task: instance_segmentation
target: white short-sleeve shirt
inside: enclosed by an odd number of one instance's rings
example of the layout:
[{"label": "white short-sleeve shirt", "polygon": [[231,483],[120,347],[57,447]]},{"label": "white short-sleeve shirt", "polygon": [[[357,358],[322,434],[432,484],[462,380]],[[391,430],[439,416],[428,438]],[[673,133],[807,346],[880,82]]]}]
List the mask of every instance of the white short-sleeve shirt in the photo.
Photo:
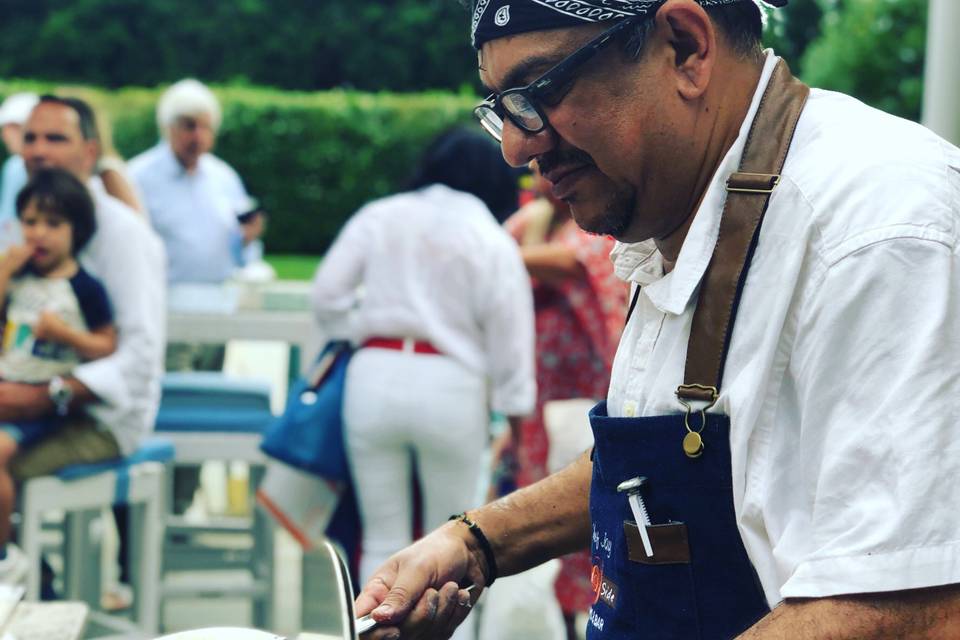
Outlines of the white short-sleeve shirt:
[{"label": "white short-sleeve shirt", "polygon": [[208,153],[201,156],[195,171],[187,172],[176,158],[168,142],[164,140],[131,160],[129,164],[130,176],[143,197],[152,227],[163,241],[167,257],[167,274],[169,282],[206,282],[219,283],[229,279],[239,266],[237,251],[241,243],[241,230],[236,216],[249,208],[250,200],[236,171],[222,160]]},{"label": "white short-sleeve shirt", "polygon": [[[734,501],[739,529],[771,606],[786,598],[900,590],[960,582],[960,510],[955,508],[955,483],[960,470],[960,151],[919,125],[887,115],[842,94],[813,90],[801,118],[777,189],[773,192],[740,304],[718,404],[712,410],[730,415]],[[697,290],[717,238],[727,176],[736,170],[757,104],[777,59],[769,52],[760,85],[739,137],[718,170],[695,217],[673,271],[663,276],[662,259],[651,242],[616,247],[613,256],[618,274],[643,288],[617,353],[608,400],[610,415],[650,416],[681,411],[674,393],[681,380]]]},{"label": "white short-sleeve shirt", "polygon": [[133,452],[145,436],[152,431],[159,404],[166,338],[166,283],[163,245],[141,216],[128,206],[106,193],[98,178],[89,180],[88,186],[95,203],[97,231],[79,256],[82,266],[104,285],[113,309],[118,338],[116,351],[109,356],[77,365],[72,374],[101,400],[87,406],[87,411],[115,436],[124,455]]}]

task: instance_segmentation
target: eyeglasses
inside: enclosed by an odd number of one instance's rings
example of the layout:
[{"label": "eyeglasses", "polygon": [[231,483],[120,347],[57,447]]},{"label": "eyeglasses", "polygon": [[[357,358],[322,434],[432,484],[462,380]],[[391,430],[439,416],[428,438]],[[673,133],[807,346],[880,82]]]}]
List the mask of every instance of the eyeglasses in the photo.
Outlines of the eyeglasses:
[{"label": "eyeglasses", "polygon": [[572,53],[527,86],[509,89],[499,94],[493,93],[473,110],[482,127],[495,139],[501,143],[505,114],[515,126],[528,133],[534,134],[543,130],[549,125],[541,105],[555,106],[562,100],[573,81],[575,72],[630,25],[634,24],[642,18],[632,17],[621,19],[618,23]]}]

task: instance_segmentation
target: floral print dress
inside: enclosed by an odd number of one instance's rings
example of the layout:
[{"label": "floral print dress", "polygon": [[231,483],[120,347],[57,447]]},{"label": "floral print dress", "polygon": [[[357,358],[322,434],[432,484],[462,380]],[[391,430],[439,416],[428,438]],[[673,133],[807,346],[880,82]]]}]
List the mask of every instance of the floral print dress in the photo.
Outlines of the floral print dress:
[{"label": "floral print dress", "polygon": [[[522,488],[547,476],[548,437],[543,420],[543,406],[547,401],[577,398],[602,399],[606,397],[613,360],[625,317],[628,285],[615,277],[609,256],[614,244],[614,239],[585,233],[571,218],[547,233],[544,242],[561,244],[572,249],[584,273],[584,277],[551,284],[533,280],[536,338],[536,358],[538,394],[536,412],[522,422],[520,443],[517,449],[517,485]],[[564,557],[560,574],[556,582],[556,595],[565,614],[586,611],[593,602],[593,590],[590,585],[591,565],[589,553],[585,551]],[[507,230],[522,244],[529,238],[526,226],[532,222],[522,209],[506,222]]]}]

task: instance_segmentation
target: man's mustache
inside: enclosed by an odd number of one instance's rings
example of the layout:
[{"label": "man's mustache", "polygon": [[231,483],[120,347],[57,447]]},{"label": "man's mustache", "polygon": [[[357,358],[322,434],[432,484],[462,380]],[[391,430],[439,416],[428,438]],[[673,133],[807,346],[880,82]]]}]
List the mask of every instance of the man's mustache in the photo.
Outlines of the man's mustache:
[{"label": "man's mustache", "polygon": [[539,169],[542,174],[549,174],[554,168],[567,165],[582,165],[595,166],[595,163],[589,154],[579,149],[573,148],[568,148],[549,152],[538,157],[537,162]]}]

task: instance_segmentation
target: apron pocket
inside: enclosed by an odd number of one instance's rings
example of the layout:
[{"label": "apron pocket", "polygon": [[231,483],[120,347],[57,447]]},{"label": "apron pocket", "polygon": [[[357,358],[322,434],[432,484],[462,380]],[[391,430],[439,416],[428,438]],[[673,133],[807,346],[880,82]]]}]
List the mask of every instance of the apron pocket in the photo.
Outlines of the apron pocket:
[{"label": "apron pocket", "polygon": [[[654,565],[628,561],[626,569],[627,579],[623,591],[628,591],[634,613],[633,634],[621,636],[616,640],[639,638],[646,640],[721,640],[706,637],[702,634],[700,626],[700,614],[694,584],[693,565],[689,563],[679,563]],[[620,599],[626,604],[624,593]]]},{"label": "apron pocket", "polygon": [[634,522],[624,521],[624,535],[626,542],[630,561],[650,565],[675,564],[690,564],[690,551],[686,525],[682,523],[673,523],[658,525],[651,525],[646,527],[653,553],[652,558],[646,555],[638,526]]}]

